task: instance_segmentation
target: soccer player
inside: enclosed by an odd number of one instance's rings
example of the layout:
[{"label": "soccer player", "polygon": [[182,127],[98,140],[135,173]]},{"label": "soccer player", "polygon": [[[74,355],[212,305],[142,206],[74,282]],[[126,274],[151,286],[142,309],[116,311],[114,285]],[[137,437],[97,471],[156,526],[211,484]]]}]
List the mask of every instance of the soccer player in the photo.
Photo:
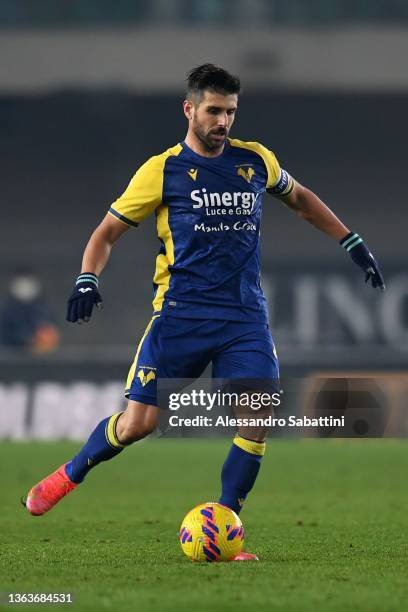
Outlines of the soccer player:
[{"label": "soccer player", "polygon": [[[264,191],[282,200],[301,217],[339,242],[376,288],[384,289],[384,282],[377,263],[360,236],[348,229],[316,195],[293,179],[279,164],[274,154],[262,144],[228,138],[237,110],[240,80],[225,70],[206,63],[189,72],[187,94],[182,107],[189,126],[184,141],[151,158],[139,168],[122,196],[113,203],[102,222],[93,233],[84,252],[82,269],[68,303],[67,321],[80,323],[89,321],[94,307],[100,307],[99,277],[107,262],[113,245],[130,227],[136,227],[148,216],[155,213],[161,246],[157,256],[154,283],[153,315],[138,346],[128,375],[125,394],[128,399],[127,410],[107,417],[99,423],[77,455],[30,490],[26,502],[27,510],[34,515],[45,514],[63,497],[78,486],[95,466],[118,455],[128,446],[153,432],[158,421],[157,378],[198,378],[211,361],[214,378],[278,380],[278,363],[268,323],[267,305],[260,283],[260,224]],[[239,429],[222,469],[220,502],[238,513],[255,482],[265,450],[265,431]],[[245,552],[239,559],[252,559],[254,555]]]}]

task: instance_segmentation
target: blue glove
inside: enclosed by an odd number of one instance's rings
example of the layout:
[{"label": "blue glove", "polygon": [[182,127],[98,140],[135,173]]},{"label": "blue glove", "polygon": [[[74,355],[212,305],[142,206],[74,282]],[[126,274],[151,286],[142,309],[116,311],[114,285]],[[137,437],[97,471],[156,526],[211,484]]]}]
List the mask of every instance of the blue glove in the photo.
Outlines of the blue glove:
[{"label": "blue glove", "polygon": [[67,308],[67,321],[80,323],[89,321],[92,313],[93,305],[100,309],[102,306],[102,299],[98,289],[98,277],[92,273],[81,273],[76,280],[76,285],[68,301]]},{"label": "blue glove", "polygon": [[340,241],[340,245],[349,253],[352,259],[365,273],[365,281],[368,282],[371,278],[371,283],[374,288],[379,287],[383,292],[385,289],[384,279],[379,268],[378,264],[360,236],[354,232],[350,232]]}]

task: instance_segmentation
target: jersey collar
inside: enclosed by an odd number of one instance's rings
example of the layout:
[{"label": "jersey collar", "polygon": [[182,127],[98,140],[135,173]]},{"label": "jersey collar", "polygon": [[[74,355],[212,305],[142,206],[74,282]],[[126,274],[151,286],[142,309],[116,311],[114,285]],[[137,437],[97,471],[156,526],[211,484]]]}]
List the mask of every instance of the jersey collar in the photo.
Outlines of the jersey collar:
[{"label": "jersey collar", "polygon": [[184,150],[191,156],[201,161],[211,162],[215,162],[223,158],[227,153],[230,147],[229,139],[227,138],[225,143],[224,148],[221,154],[215,157],[209,157],[203,156],[195,152],[183,141],[180,143]]}]

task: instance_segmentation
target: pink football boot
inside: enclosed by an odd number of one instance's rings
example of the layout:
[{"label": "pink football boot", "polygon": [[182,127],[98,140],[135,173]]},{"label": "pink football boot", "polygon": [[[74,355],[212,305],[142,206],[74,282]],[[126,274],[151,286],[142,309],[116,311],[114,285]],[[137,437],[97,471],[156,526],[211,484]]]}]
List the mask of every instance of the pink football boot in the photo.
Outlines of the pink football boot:
[{"label": "pink football boot", "polygon": [[66,473],[64,463],[60,468],[37,484],[29,491],[25,505],[27,509],[32,515],[37,516],[43,515],[54,507],[60,500],[77,487],[77,484],[70,480]]}]

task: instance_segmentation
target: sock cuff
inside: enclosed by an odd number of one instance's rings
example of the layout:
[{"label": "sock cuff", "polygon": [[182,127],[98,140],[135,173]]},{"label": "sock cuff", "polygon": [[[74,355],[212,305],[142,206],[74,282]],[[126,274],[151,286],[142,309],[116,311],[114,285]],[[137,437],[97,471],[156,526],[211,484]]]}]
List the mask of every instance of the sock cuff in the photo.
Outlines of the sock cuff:
[{"label": "sock cuff", "polygon": [[243,450],[247,452],[258,456],[262,456],[265,454],[266,444],[265,442],[259,442],[246,439],[237,434],[233,441],[234,444]]},{"label": "sock cuff", "polygon": [[116,425],[119,418],[122,413],[122,411],[111,416],[108,420],[106,426],[105,433],[107,442],[111,446],[115,448],[123,448],[126,446],[120,442],[116,433]]}]

